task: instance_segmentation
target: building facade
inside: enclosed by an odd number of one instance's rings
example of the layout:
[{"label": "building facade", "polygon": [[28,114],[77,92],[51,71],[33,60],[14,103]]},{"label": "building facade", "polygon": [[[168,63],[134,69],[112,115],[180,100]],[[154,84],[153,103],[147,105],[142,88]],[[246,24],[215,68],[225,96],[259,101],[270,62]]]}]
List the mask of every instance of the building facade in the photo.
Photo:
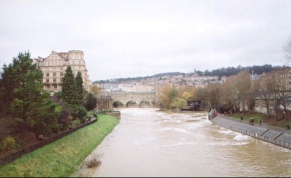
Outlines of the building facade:
[{"label": "building facade", "polygon": [[70,50],[72,51],[64,52],[58,52],[52,51],[52,52],[48,57],[44,58],[39,57],[35,59],[34,59],[37,64],[44,74],[43,79],[44,84],[45,82],[44,89],[48,91],[52,94],[56,92],[61,91],[62,87],[62,81],[68,66],[71,66],[74,75],[76,76],[79,70],[81,72],[83,81],[83,85],[86,90],[89,91],[92,85],[92,81],[89,80],[89,77],[88,72],[86,68],[83,51],[77,50]]}]

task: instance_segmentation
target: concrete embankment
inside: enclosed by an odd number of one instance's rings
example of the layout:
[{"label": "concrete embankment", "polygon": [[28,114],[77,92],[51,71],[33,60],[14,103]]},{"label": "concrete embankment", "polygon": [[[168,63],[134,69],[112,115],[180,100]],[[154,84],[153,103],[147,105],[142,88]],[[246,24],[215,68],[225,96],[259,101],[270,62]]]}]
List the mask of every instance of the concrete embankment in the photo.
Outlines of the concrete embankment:
[{"label": "concrete embankment", "polygon": [[261,124],[263,125],[257,124],[251,125],[242,121],[220,114],[217,115],[217,116],[212,119],[210,119],[211,122],[219,126],[247,135],[282,147],[286,148],[291,149],[291,131],[278,128],[270,126],[266,124]]}]

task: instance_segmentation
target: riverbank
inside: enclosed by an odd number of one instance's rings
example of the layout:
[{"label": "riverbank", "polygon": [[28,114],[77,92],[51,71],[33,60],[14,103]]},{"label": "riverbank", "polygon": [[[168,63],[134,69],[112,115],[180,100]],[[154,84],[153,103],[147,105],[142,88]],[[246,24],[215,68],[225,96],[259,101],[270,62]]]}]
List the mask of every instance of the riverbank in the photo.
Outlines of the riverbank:
[{"label": "riverbank", "polygon": [[291,131],[282,128],[274,127],[264,123],[262,124],[255,123],[252,125],[243,121],[232,118],[229,116],[221,114],[218,114],[217,116],[212,119],[210,119],[211,122],[222,127],[247,135],[282,147],[286,148],[291,149]]},{"label": "riverbank", "polygon": [[98,121],[69,135],[62,138],[52,143],[34,151],[23,156],[10,163],[0,167],[0,177],[64,177],[68,177],[75,173],[84,160],[102,141],[114,128],[119,122],[119,120],[112,116],[108,115],[98,115]]}]

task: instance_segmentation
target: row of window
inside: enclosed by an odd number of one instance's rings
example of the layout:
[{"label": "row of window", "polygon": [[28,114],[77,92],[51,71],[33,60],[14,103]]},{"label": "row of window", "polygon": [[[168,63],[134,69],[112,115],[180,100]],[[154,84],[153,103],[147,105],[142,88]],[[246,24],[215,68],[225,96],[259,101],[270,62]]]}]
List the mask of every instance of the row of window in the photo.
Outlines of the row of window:
[{"label": "row of window", "polygon": [[[57,82],[62,82],[63,81],[63,77],[61,77],[61,79],[60,77],[58,81],[58,78],[54,78],[53,77],[52,82],[56,83]],[[50,78],[46,78],[45,81],[46,83],[50,83]],[[85,81],[84,78],[82,78],[83,82]]]},{"label": "row of window", "polygon": [[[61,77],[58,81],[57,78],[53,78],[52,82],[56,83],[57,82],[62,82],[63,80],[63,76],[62,79]],[[50,83],[50,79],[48,78],[46,78],[45,81],[46,83]]]},{"label": "row of window", "polygon": [[[75,54],[73,54],[71,55],[72,59],[75,59]],[[80,54],[77,55],[79,60],[80,58],[81,60],[81,56],[84,57]]]},{"label": "row of window", "polygon": [[[53,76],[56,77],[57,76],[57,72],[53,72]],[[46,75],[46,77],[49,77],[50,75],[51,74],[47,72]],[[60,72],[60,76],[63,76],[65,74],[62,72]]]},{"label": "row of window", "polygon": [[[62,70],[62,71],[67,69],[67,67],[59,66],[57,67],[49,67],[45,68],[47,67],[42,67],[42,71],[55,71]],[[79,70],[77,71],[84,70],[85,70],[85,67],[83,66],[72,66],[71,68],[74,70]]]},{"label": "row of window", "polygon": [[[46,87],[44,88],[48,89],[53,88],[56,89],[58,88],[58,85],[56,84],[52,84],[52,87],[51,86],[50,84],[48,84],[44,86]],[[61,88],[61,85],[59,85],[59,88]]]},{"label": "row of window", "polygon": [[[55,77],[62,76],[60,77],[64,76],[64,72],[54,72],[53,71],[52,76]],[[48,72],[47,71],[45,76],[47,77],[50,77],[50,73]],[[73,74],[76,75],[77,75],[77,71],[74,71]],[[84,75],[82,73],[81,71],[81,75]],[[86,78],[88,78],[87,75]],[[59,75],[58,76],[58,74],[59,74]]]},{"label": "row of window", "polygon": [[[38,64],[41,66],[61,66],[65,64],[65,62],[63,61],[52,61],[48,62],[44,62]],[[68,62],[72,65],[84,65],[84,62],[83,61],[75,60],[71,60]]]}]

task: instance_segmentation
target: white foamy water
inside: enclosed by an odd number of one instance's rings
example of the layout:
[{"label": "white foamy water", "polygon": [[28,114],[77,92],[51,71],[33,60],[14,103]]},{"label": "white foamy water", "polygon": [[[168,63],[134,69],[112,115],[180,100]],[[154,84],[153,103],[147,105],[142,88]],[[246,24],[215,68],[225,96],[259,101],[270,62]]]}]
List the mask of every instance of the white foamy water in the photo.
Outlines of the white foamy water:
[{"label": "white foamy water", "polygon": [[223,177],[227,176],[238,177],[270,177],[291,176],[291,157],[290,150],[276,146],[236,132],[214,125],[207,119],[206,114],[193,112],[168,114],[161,112],[151,108],[125,108],[121,110],[121,118],[120,123],[103,141],[94,151],[94,154],[102,153],[102,162],[100,166],[96,168],[85,168],[80,170],[76,175],[83,176],[106,177],[186,177]]},{"label": "white foamy water", "polygon": [[237,133],[233,139],[239,141],[243,141],[251,139],[251,137],[249,136],[238,133]]}]

